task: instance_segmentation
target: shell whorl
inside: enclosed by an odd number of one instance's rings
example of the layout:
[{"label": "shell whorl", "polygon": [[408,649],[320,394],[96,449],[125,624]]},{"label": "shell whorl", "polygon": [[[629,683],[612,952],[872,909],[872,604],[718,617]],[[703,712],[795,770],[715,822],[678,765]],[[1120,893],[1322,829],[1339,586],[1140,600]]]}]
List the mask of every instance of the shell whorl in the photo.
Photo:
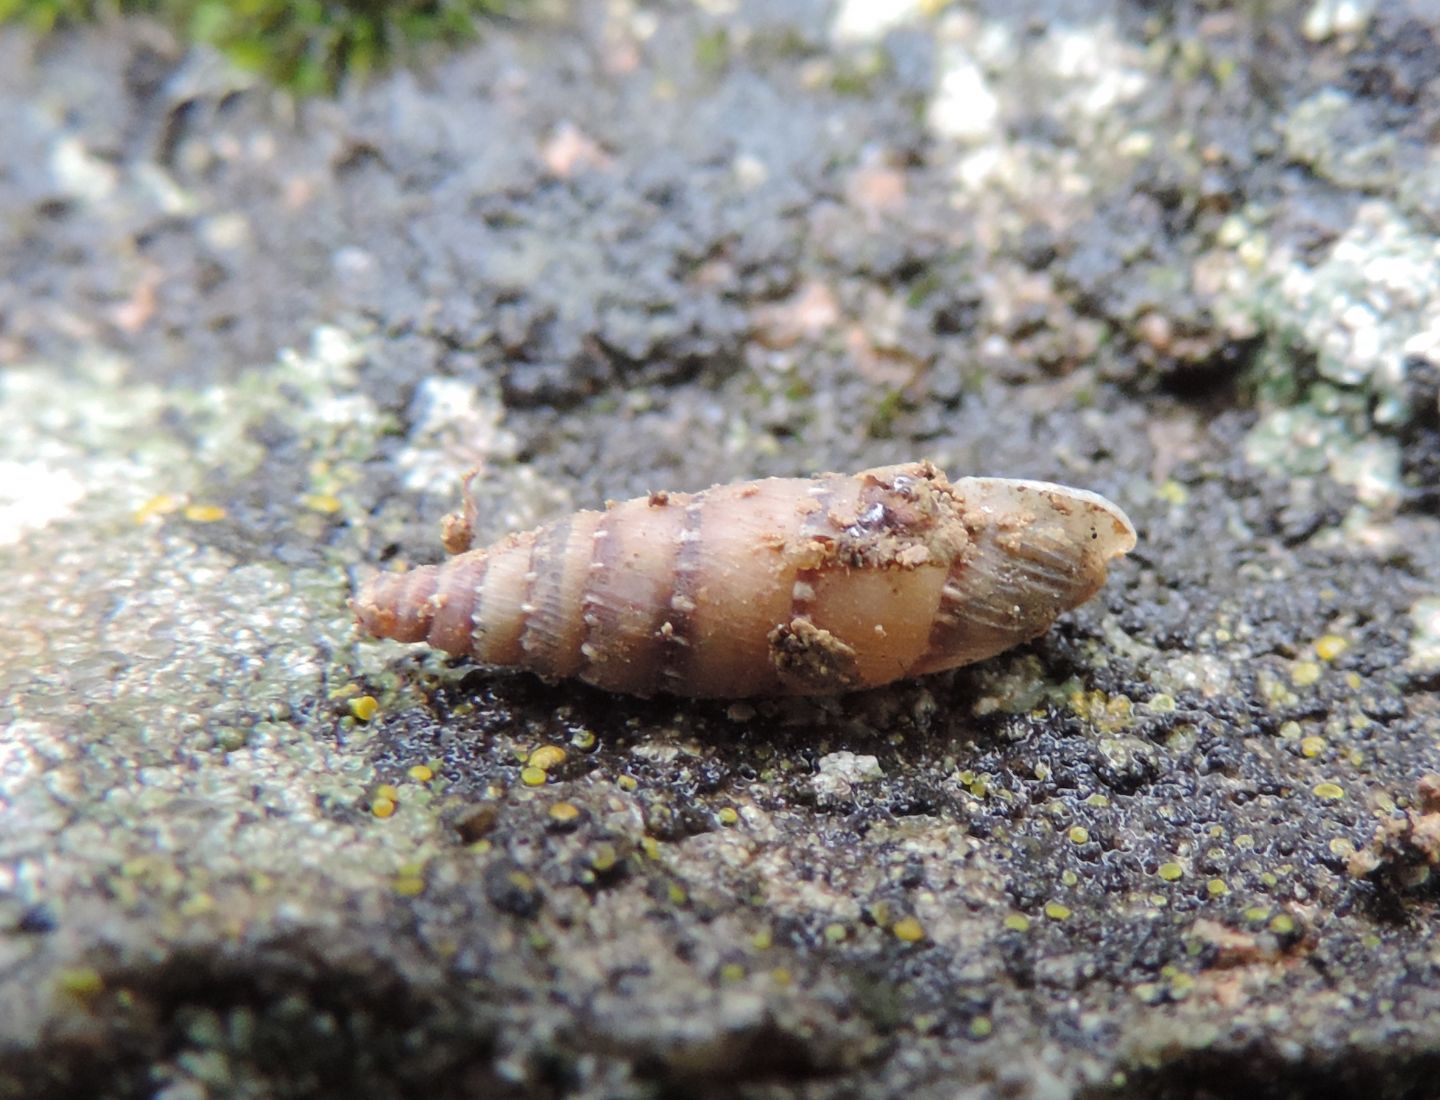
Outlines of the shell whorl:
[{"label": "shell whorl", "polygon": [[434,566],[373,578],[354,601],[361,626],[371,634],[430,645],[491,664],[519,666],[551,678],[575,676],[610,691],[727,697],[843,692],[976,661],[1041,633],[1063,612],[1089,598],[1104,583],[1108,561],[1134,547],[1135,529],[1117,507],[1094,494],[1042,482],[966,477],[952,484],[930,463],[913,463],[841,475],[720,485],[696,494],[657,493],[569,517]]}]

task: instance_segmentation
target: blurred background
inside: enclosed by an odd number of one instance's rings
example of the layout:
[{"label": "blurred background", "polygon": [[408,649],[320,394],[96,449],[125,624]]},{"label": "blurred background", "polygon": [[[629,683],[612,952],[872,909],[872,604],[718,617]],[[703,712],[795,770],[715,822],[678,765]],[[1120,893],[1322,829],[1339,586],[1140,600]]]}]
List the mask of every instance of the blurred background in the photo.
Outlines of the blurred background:
[{"label": "blurred background", "polygon": [[[1194,3],[894,0],[105,4],[0,0],[0,682],[0,1096],[682,1096],[1425,1097],[1440,1067],[1440,1001],[1433,988],[1440,735],[1440,8],[1426,0]],[[1106,493],[1134,518],[1142,540],[1099,597],[1039,640],[973,668],[841,699],[733,704],[624,699],[355,638],[346,600],[367,571],[433,561],[468,468],[481,542],[611,498],[926,458],[963,474],[1044,478]]]}]

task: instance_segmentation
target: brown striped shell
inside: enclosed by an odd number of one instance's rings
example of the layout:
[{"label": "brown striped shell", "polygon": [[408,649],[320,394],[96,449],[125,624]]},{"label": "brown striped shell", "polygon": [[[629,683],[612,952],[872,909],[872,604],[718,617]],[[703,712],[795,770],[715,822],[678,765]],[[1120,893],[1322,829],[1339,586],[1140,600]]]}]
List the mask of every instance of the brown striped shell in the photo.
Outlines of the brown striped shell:
[{"label": "brown striped shell", "polygon": [[[712,697],[831,693],[870,687],[983,659],[1044,632],[1060,614],[1087,600],[1104,584],[1108,561],[1135,546],[1135,530],[1121,509],[1096,494],[1043,482],[990,478],[949,479],[931,463],[920,462],[808,479],[769,479],[714,487],[696,494],[657,493],[570,516],[435,565],[375,576],[353,602],[360,625],[373,635],[429,645],[489,664],[525,668],[548,678],[575,677],[616,692]],[[468,521],[453,519],[446,525],[446,546],[458,549],[469,543]]]}]

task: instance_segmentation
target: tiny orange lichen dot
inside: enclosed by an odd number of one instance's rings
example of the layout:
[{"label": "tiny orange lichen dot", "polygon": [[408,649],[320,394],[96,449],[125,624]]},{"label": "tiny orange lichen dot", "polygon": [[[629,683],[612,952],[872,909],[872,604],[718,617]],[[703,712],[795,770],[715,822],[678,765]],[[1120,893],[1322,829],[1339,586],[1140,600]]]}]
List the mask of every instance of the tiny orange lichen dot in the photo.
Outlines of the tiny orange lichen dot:
[{"label": "tiny orange lichen dot", "polygon": [[443,542],[456,556],[444,563],[375,576],[362,587],[353,604],[361,628],[374,635],[419,643],[492,665],[525,668],[547,678],[576,677],[613,692],[727,698],[835,693],[870,687],[976,662],[1045,632],[1059,615],[1091,598],[1105,582],[1108,562],[1134,548],[1136,531],[1121,509],[1094,493],[1044,482],[964,477],[954,482],[928,461],[805,479],[770,479],[719,486],[694,494],[660,493],[578,513],[482,549],[471,549],[473,506],[446,521]]}]

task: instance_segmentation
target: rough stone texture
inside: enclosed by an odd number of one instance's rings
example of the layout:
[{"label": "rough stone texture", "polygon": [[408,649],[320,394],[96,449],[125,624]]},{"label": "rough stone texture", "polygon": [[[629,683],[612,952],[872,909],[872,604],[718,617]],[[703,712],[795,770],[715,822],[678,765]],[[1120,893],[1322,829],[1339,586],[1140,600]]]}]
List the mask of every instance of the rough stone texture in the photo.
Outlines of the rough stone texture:
[{"label": "rough stone texture", "polygon": [[[1440,763],[1439,201],[1440,21],[1425,2],[1121,5],[1085,0],[952,6],[752,2],[727,10],[582,3],[572,22],[501,27],[478,48],[329,101],[294,105],[139,22],[36,40],[0,31],[0,569],[0,1096],[533,1096],[976,1097],[1425,1096],[1440,1073],[1437,895],[1425,846],[1369,846],[1385,822],[1410,821]],[[1143,541],[1100,596],[1035,643],[970,670],[842,699],[732,705],[625,700],[356,640],[344,601],[365,569],[440,556],[438,521],[473,464],[480,539],[613,496],[922,458],[961,473],[1052,478],[1106,492],[1135,518]]]}]

